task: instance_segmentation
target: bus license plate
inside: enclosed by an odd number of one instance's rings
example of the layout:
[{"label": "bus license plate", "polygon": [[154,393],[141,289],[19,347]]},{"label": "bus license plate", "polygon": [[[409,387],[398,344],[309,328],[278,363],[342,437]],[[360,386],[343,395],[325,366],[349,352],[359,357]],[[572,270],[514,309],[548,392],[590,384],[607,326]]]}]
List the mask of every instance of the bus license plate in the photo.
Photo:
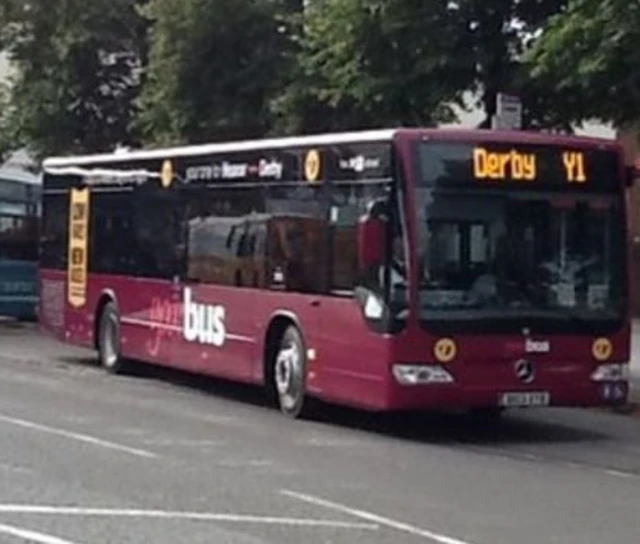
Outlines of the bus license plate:
[{"label": "bus license plate", "polygon": [[547,392],[516,392],[512,393],[505,393],[500,396],[500,405],[504,407],[529,407],[548,406],[550,403],[550,394]]}]

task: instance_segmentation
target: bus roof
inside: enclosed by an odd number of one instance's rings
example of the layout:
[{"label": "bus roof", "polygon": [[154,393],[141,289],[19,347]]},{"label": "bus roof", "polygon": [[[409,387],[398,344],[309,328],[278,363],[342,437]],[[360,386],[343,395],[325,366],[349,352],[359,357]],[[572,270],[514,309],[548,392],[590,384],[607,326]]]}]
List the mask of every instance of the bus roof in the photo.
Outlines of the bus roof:
[{"label": "bus roof", "polygon": [[291,147],[303,147],[391,141],[398,132],[410,133],[446,139],[474,139],[493,141],[509,141],[523,143],[576,144],[597,147],[618,147],[617,141],[590,137],[558,135],[523,131],[499,131],[480,129],[461,129],[451,128],[443,129],[389,128],[374,130],[330,133],[311,135],[205,144],[143,150],[121,150],[109,153],[47,158],[43,164],[45,169],[50,168],[113,163],[125,161],[157,160],[231,152],[254,151],[269,149],[281,149]]},{"label": "bus roof", "polygon": [[125,160],[144,160],[157,159],[161,160],[178,157],[193,156],[231,152],[248,151],[294,147],[320,146],[335,144],[343,144],[390,141],[396,132],[394,128],[368,131],[335,133],[315,135],[229,142],[146,150],[120,151],[114,153],[64,157],[52,157],[44,160],[44,167],[59,167],[100,163],[119,162]]}]

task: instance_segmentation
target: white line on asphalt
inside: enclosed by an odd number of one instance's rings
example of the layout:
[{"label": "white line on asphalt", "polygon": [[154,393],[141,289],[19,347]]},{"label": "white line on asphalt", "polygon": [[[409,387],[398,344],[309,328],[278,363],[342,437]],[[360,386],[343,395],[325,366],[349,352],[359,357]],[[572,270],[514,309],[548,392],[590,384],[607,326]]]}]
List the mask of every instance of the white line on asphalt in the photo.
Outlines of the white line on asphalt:
[{"label": "white line on asphalt", "polygon": [[640,474],[621,470],[611,469],[585,462],[567,460],[562,458],[557,458],[550,456],[525,452],[518,450],[513,450],[494,448],[487,446],[474,447],[461,444],[466,450],[483,455],[488,455],[510,461],[520,462],[523,461],[532,462],[538,464],[545,463],[570,468],[575,470],[588,471],[597,474],[628,479],[640,479]]},{"label": "white line on asphalt", "polygon": [[331,501],[305,494],[287,490],[280,490],[283,495],[317,506],[319,506],[346,514],[383,526],[407,533],[442,544],[471,544],[468,542],[457,539],[438,533],[420,528],[366,511],[353,508]]},{"label": "white line on asphalt", "polygon": [[117,509],[32,505],[0,504],[0,513],[5,514],[48,515],[89,517],[157,518],[161,519],[203,521],[258,524],[346,529],[369,530],[374,531],[379,529],[379,525],[375,523],[346,522],[320,519],[298,518],[221,513],[174,511],[135,509]]},{"label": "white line on asphalt", "polygon": [[4,534],[19,538],[31,543],[44,544],[74,544],[73,542],[61,539],[53,536],[8,525],[0,524],[0,534]]},{"label": "white line on asphalt", "polygon": [[228,442],[221,440],[192,440],[186,439],[164,438],[150,438],[142,440],[145,445],[156,446],[186,447],[207,448],[225,446]]},{"label": "white line on asphalt", "polygon": [[97,446],[127,453],[133,455],[146,458],[157,458],[158,455],[149,451],[130,447],[104,440],[91,436],[44,425],[24,420],[3,415],[0,415],[0,421],[33,430],[62,437]]},{"label": "white line on asphalt", "polygon": [[210,461],[207,465],[224,468],[264,468],[273,466],[273,462],[269,460],[253,459],[246,460],[228,459],[220,459],[222,460]]},{"label": "white line on asphalt", "polygon": [[638,475],[633,473],[612,469],[607,469],[603,471],[609,475],[620,478],[627,479],[637,479]]}]

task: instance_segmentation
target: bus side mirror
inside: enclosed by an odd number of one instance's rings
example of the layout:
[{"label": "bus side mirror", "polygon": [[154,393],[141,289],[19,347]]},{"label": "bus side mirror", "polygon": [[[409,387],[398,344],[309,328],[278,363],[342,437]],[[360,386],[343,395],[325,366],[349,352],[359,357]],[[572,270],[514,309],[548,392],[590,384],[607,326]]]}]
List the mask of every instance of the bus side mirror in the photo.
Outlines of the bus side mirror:
[{"label": "bus side mirror", "polygon": [[383,265],[385,261],[386,239],[386,223],[382,219],[370,216],[365,216],[358,222],[357,233],[357,241],[358,261],[361,266],[366,268]]}]

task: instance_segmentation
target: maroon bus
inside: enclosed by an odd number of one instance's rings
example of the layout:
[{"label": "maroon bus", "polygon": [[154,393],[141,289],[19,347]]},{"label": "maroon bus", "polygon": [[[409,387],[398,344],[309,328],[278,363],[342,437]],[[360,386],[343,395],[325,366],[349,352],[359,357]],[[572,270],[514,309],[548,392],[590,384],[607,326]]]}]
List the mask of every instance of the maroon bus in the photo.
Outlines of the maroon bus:
[{"label": "maroon bus", "polygon": [[611,141],[539,134],[431,129],[389,129],[48,159],[45,163],[39,318],[43,328],[63,341],[95,348],[106,371],[121,372],[134,360],[265,386],[286,416],[301,417],[314,398],[375,411],[461,407],[492,416],[509,407],[610,405],[624,403],[628,394],[629,319],[625,173],[621,149]]}]

